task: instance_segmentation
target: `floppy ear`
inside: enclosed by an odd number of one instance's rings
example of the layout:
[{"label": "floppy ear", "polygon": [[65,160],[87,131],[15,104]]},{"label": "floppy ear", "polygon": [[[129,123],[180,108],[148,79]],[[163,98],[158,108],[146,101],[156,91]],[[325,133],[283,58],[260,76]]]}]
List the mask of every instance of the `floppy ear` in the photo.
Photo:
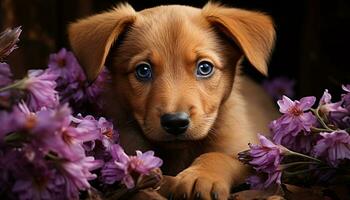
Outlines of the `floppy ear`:
[{"label": "floppy ear", "polygon": [[68,29],[69,40],[72,48],[78,60],[84,69],[87,77],[90,81],[94,80],[102,69],[106,60],[108,54],[113,44],[126,27],[132,23],[133,23],[136,17],[136,13],[130,5],[126,4],[121,4],[110,11],[83,19],[70,25]]},{"label": "floppy ear", "polygon": [[248,11],[240,9],[231,8],[227,8],[214,3],[209,2],[202,10],[203,15],[212,25],[217,27],[228,36],[234,40],[241,49],[246,57],[255,68],[263,74],[267,76],[267,63],[273,47],[275,39],[275,32],[273,23],[271,18],[268,16],[258,12]]}]

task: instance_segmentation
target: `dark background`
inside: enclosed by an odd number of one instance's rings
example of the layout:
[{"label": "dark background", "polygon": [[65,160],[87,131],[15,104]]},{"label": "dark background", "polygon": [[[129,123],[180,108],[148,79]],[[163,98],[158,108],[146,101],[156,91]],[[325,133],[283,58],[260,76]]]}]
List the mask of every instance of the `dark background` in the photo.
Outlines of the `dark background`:
[{"label": "dark background", "polygon": [[[221,0],[226,5],[254,10],[262,11],[272,16],[275,22],[277,33],[277,43],[270,64],[270,77],[286,76],[296,81],[296,91],[298,96],[313,95],[320,96],[325,88],[330,89],[331,93],[336,94],[341,93],[340,87],[342,83],[350,83],[349,53],[350,35],[350,1],[346,0],[319,1],[315,0]],[[49,53],[57,52],[62,47],[69,47],[66,31],[67,24],[83,17],[109,9],[120,1],[112,0],[39,0],[0,0],[0,27],[2,31],[8,27],[22,26],[23,30],[18,49],[7,59],[14,69],[17,76],[22,76],[27,68],[45,68]],[[204,0],[189,1],[179,0],[130,0],[129,3],[137,10],[164,4],[181,4],[202,7],[208,1]],[[247,71],[259,81],[263,78],[246,64]]]}]

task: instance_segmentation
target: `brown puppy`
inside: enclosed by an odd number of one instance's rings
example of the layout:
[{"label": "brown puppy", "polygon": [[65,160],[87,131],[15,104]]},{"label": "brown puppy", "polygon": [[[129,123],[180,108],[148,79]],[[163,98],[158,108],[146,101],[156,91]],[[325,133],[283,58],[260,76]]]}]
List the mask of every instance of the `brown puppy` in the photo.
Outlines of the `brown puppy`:
[{"label": "brown puppy", "polygon": [[136,12],[127,4],[120,5],[108,12],[100,14],[79,21],[69,26],[69,36],[72,47],[90,80],[94,80],[107,61],[113,75],[111,105],[107,109],[116,111],[117,126],[120,130],[120,141],[128,153],[132,153],[137,149],[143,150],[152,149],[164,160],[163,173],[176,176],[172,185],[162,190],[176,198],[192,199],[200,196],[203,199],[227,199],[231,186],[243,181],[247,174],[247,169],[236,160],[236,154],[246,148],[249,142],[256,143],[256,132],[267,132],[267,123],[276,116],[271,102],[259,87],[240,74],[239,67],[240,61],[244,55],[263,75],[267,73],[266,63],[273,45],[275,33],[271,19],[264,14],[238,9],[224,7],[217,4],[209,3],[202,9],[177,5],[157,7]]}]

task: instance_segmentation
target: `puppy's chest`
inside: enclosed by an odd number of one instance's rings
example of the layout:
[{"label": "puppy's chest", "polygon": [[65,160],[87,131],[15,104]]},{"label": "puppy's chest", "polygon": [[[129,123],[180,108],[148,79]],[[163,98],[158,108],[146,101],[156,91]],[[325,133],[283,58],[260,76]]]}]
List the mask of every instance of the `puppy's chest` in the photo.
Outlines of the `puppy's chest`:
[{"label": "puppy's chest", "polygon": [[160,156],[163,161],[163,163],[162,170],[164,174],[169,175],[176,175],[183,170],[190,166],[195,159],[201,154],[204,153],[199,149],[189,149],[186,148],[182,149],[178,149],[172,150],[166,149],[168,150],[161,149],[157,149],[156,153]]}]

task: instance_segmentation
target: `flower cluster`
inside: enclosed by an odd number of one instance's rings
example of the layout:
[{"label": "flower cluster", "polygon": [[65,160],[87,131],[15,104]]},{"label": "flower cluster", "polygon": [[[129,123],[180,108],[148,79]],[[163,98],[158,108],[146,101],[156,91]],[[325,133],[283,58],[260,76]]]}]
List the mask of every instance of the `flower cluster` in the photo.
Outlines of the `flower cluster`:
[{"label": "flower cluster", "polygon": [[[257,175],[252,176],[247,180],[253,188],[265,188],[275,184],[280,185],[284,183],[300,184],[302,185],[324,183],[331,184],[337,174],[349,167],[350,154],[350,85],[343,85],[344,94],[339,102],[332,102],[332,97],[326,89],[316,108],[312,108],[316,101],[316,97],[305,97],[299,100],[293,101],[284,95],[277,103],[282,116],[273,121],[269,125],[272,137],[271,140],[259,135],[261,145],[250,145],[250,150],[239,153],[239,159],[243,162],[250,165],[257,171]],[[300,175],[303,175],[303,180],[298,180]]]},{"label": "flower cluster", "polygon": [[[53,74],[55,74],[58,76],[57,83],[57,89],[60,95],[61,99],[61,103],[69,102],[73,105],[82,105],[86,106],[86,103],[90,103],[92,106],[102,107],[102,103],[101,94],[105,88],[105,84],[109,81],[108,71],[104,69],[93,83],[88,83],[85,75],[77,60],[72,52],[68,51],[63,47],[58,53],[50,55],[48,66],[48,71]],[[82,108],[75,107],[75,110],[81,110]]]},{"label": "flower cluster", "polygon": [[88,180],[97,178],[91,171],[101,167],[103,163],[102,159],[96,161],[94,157],[86,155],[83,146],[84,142],[94,141],[100,137],[101,132],[89,130],[84,120],[77,124],[72,121],[71,111],[67,105],[60,106],[53,109],[45,108],[36,112],[31,112],[25,103],[21,103],[11,112],[2,111],[0,122],[4,126],[1,131],[2,142],[1,147],[1,152],[6,158],[1,160],[6,163],[1,171],[2,175],[1,184],[12,188],[12,192],[17,195],[21,199],[54,199],[58,195],[66,195],[65,198],[70,199],[78,199],[79,190],[87,190],[90,186]]},{"label": "flower cluster", "polygon": [[[114,129],[113,124],[104,117],[96,118],[92,115],[74,114],[80,112],[77,105],[86,100],[92,103],[97,99],[103,90],[107,77],[107,71],[103,72],[94,83],[89,85],[86,81],[84,74],[72,52],[63,49],[56,54],[51,55],[48,68],[44,70],[29,70],[25,78],[13,81],[10,66],[4,62],[0,62],[0,196],[6,199],[79,199],[81,191],[90,190],[92,186],[90,181],[95,180],[97,186],[105,185],[106,187],[115,182],[120,182],[128,188],[134,187],[138,176],[148,174],[153,170],[160,167],[162,161],[153,155],[151,151],[144,153],[137,151],[137,156],[127,156],[118,144],[118,132]],[[0,35],[0,59],[2,60],[15,49],[21,29],[7,30]],[[101,179],[96,177],[102,173]]]}]

